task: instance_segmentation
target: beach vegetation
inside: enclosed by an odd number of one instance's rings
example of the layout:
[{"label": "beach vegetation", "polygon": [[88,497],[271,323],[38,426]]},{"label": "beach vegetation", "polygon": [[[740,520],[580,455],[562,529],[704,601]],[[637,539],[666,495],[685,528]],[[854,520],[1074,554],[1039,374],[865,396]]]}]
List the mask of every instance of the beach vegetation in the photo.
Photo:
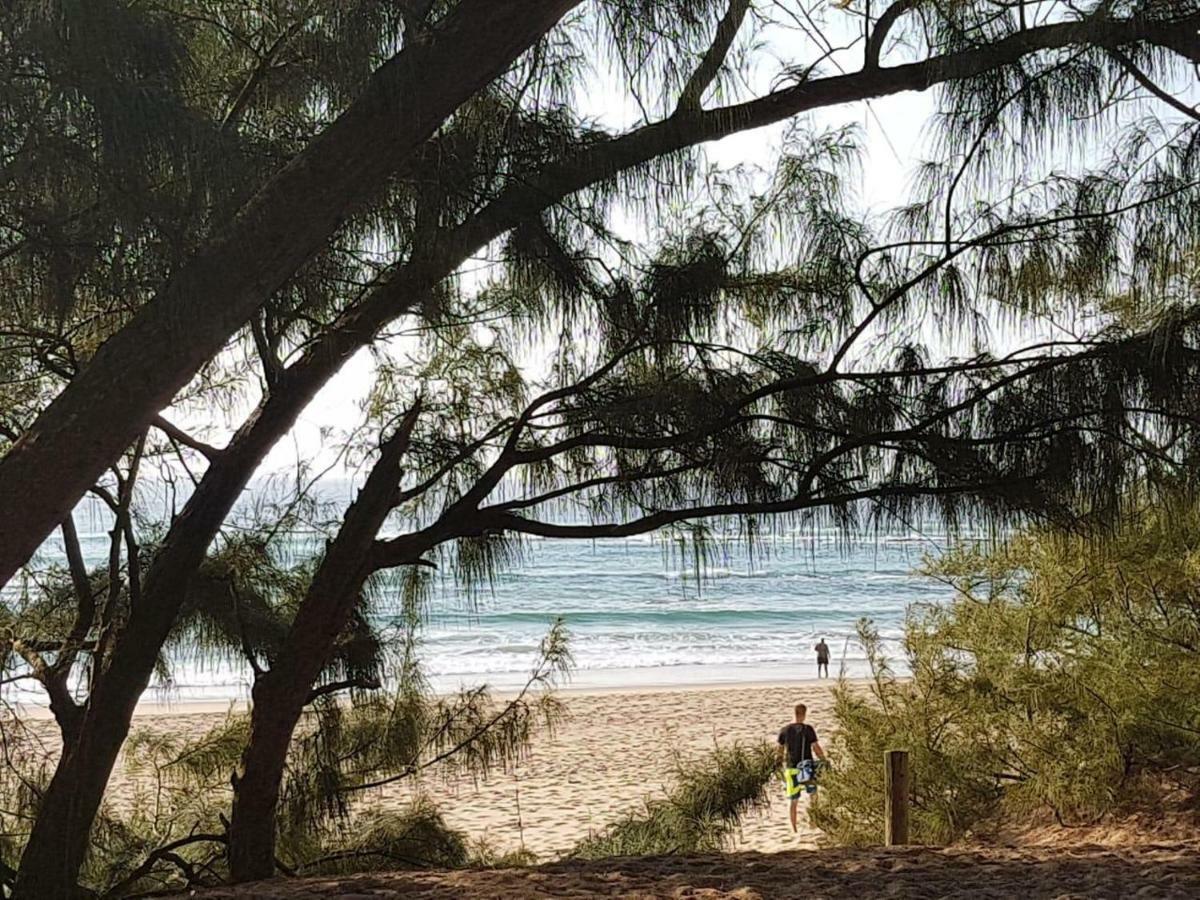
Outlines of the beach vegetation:
[{"label": "beach vegetation", "polygon": [[[882,830],[883,751],[908,749],[912,776],[911,834],[917,842],[943,844],[992,829],[1049,821],[1069,825],[1095,824],[1129,812],[1187,810],[1200,796],[1200,567],[1200,507],[1190,495],[1153,500],[1137,495],[1124,522],[1113,533],[1097,536],[1034,528],[994,548],[963,545],[927,562],[927,573],[955,589],[952,603],[912,609],[901,647],[890,647],[867,622],[859,630],[869,651],[873,678],[868,692],[840,684],[837,693],[836,767],[814,809],[814,821],[834,843],[878,844]],[[912,677],[896,678],[889,657],[901,655]]]},{"label": "beach vegetation", "polygon": [[779,777],[776,747],[770,743],[757,746],[721,746],[699,759],[675,760],[671,767],[673,785],[660,796],[646,797],[642,806],[576,844],[568,856],[579,859],[717,852],[731,848],[734,835],[745,817],[759,811],[769,803],[767,790]]},{"label": "beach vegetation", "polygon": [[[563,718],[562,707],[549,686],[570,664],[567,636],[560,624],[545,637],[537,665],[521,691],[502,699],[482,686],[448,695],[433,694],[411,655],[417,640],[411,635],[397,690],[361,690],[342,703],[331,692],[309,707],[290,742],[280,786],[275,864],[285,873],[315,875],[402,868],[448,868],[509,862],[447,826],[421,785],[463,775],[482,781],[519,761],[539,735],[552,734]],[[83,880],[98,897],[113,898],[220,884],[229,878],[229,811],[234,789],[229,779],[250,740],[251,717],[234,709],[222,720],[197,734],[167,732],[153,727],[135,728],[125,746],[121,764],[136,793],[101,809]],[[6,764],[0,771],[0,789],[9,802],[0,813],[0,872],[15,873],[22,844],[52,770],[54,748],[44,735],[10,711],[4,724]],[[380,795],[389,789],[396,793],[385,801]]]}]

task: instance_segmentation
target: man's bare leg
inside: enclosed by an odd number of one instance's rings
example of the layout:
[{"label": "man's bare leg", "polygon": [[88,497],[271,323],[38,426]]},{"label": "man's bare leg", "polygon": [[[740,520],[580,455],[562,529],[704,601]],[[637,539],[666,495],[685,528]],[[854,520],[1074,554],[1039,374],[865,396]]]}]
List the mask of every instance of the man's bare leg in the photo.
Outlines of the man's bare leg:
[{"label": "man's bare leg", "polygon": [[797,822],[799,799],[795,798],[791,800],[790,809],[790,818],[792,829],[794,833],[798,831],[798,820]]}]

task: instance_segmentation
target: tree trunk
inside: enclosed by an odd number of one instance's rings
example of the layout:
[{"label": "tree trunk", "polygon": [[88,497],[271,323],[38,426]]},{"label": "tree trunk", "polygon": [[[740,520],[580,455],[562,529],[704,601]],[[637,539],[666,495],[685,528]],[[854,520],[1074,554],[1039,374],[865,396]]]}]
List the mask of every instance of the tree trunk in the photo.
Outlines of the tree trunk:
[{"label": "tree trunk", "polygon": [[125,327],[104,344],[76,379],[56,398],[0,462],[0,585],[6,584],[102,473],[254,312],[321,248],[350,212],[378,190],[461,104],[489,83],[582,0],[463,0],[429,39],[415,42],[378,69],[354,104],[252,198],[221,235],[185,264]]},{"label": "tree trunk", "polygon": [[50,784],[42,796],[39,811],[19,866],[13,900],[43,900],[84,896],[77,884],[78,874],[87,851],[92,825],[110,776],[129,728],[135,706],[148,682],[148,675],[139,682],[129,670],[110,674],[97,688],[79,726],[77,739],[73,745],[64,744],[63,753]]},{"label": "tree trunk", "polygon": [[419,403],[406,417],[394,436],[383,445],[382,453],[317,570],[269,672],[256,681],[249,742],[243,754],[241,772],[234,782],[235,795],[229,834],[229,858],[231,877],[235,883],[269,878],[275,870],[276,807],[291,739],[314,685],[331,654],[335,642],[350,621],[364,583],[371,571],[371,559],[377,534],[392,507],[399,482],[399,460],[406,451],[419,414]]},{"label": "tree trunk", "polygon": [[184,601],[189,584],[215,534],[261,458],[274,442],[267,427],[254,428],[262,419],[256,416],[239,431],[241,454],[219,457],[172,526],[144,581],[141,600],[115,644],[107,664],[97,680],[77,728],[74,742],[64,740],[64,751],[45,794],[19,866],[15,898],[71,897],[87,847],[91,829],[108,781],[128,731],[136,704],[148,685],[160,651]]},{"label": "tree trunk", "polygon": [[249,742],[243,754],[241,772],[235,781],[228,849],[231,880],[237,883],[271,878],[275,871],[276,815],[283,773],[293,733],[303,711],[310,688],[281,680],[281,670],[273,669],[256,682],[253,693],[253,708]]}]

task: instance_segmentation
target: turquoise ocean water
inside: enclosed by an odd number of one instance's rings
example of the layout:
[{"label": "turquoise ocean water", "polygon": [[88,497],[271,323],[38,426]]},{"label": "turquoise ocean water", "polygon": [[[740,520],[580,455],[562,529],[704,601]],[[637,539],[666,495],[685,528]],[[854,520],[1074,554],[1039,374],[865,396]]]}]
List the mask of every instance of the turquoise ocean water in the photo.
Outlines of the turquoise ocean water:
[{"label": "turquoise ocean water", "polygon": [[451,589],[441,589],[432,605],[423,658],[428,673],[439,685],[454,686],[485,680],[508,687],[523,677],[550,622],[561,614],[570,630],[576,666],[573,682],[579,686],[672,685],[755,682],[812,678],[815,674],[814,643],[823,636],[832,650],[834,674],[843,663],[849,676],[866,674],[865,660],[854,639],[855,623],[864,616],[873,619],[885,637],[898,638],[908,604],[945,601],[947,588],[913,573],[922,556],[945,541],[938,535],[887,535],[846,545],[829,532],[765,540],[752,557],[740,543],[725,544],[701,571],[653,538],[582,543],[548,539],[529,545],[522,567],[500,577],[472,601]]},{"label": "turquoise ocean water", "polygon": [[[946,536],[936,533],[892,533],[846,542],[833,531],[806,530],[759,539],[753,553],[741,541],[716,542],[703,567],[658,537],[596,541],[537,540],[525,543],[520,564],[470,594],[448,578],[438,579],[428,608],[421,653],[423,668],[435,688],[445,690],[486,682],[501,690],[523,685],[537,657],[539,643],[557,616],[565,619],[576,664],[570,684],[581,688],[742,683],[805,679],[815,677],[814,642],[823,636],[833,652],[832,671],[859,677],[867,672],[862,652],[854,640],[855,622],[871,617],[886,638],[897,639],[909,604],[946,601],[948,589],[913,572],[923,556],[945,546]],[[246,696],[251,673],[235,661],[201,663],[184,656],[173,663],[174,683],[157,688],[160,699],[211,700]],[[102,527],[81,529],[85,554],[94,565],[103,561],[108,539]],[[384,590],[377,604],[384,626],[395,613]],[[52,562],[59,552],[52,542],[42,551],[42,562]]]}]

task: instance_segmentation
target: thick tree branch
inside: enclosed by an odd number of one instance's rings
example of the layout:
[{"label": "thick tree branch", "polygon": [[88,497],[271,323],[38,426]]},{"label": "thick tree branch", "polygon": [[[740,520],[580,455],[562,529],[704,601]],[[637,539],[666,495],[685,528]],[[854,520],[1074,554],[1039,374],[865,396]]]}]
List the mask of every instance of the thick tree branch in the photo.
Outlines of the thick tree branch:
[{"label": "thick tree branch", "polygon": [[997,482],[942,485],[911,485],[889,486],[825,495],[813,495],[771,502],[746,502],[700,505],[690,508],[659,511],[627,522],[586,525],[565,525],[528,519],[509,513],[495,512],[488,507],[480,511],[479,524],[481,531],[512,532],[550,538],[579,539],[617,538],[640,535],[686,521],[748,515],[779,515],[821,507],[844,505],[866,500],[882,500],[900,498],[942,497],[956,494],[1011,490],[1015,485],[1011,478]]},{"label": "thick tree branch", "polygon": [[582,0],[461,0],[439,24],[432,39],[407,46],[374,73],[358,97],[337,119],[264,185],[226,226],[174,274],[161,290],[94,354],[86,366],[49,405],[0,462],[0,584],[7,583],[94,482],[183,387],[251,317],[258,308],[319,251],[350,214],[377,194],[454,111],[506,69]]}]

